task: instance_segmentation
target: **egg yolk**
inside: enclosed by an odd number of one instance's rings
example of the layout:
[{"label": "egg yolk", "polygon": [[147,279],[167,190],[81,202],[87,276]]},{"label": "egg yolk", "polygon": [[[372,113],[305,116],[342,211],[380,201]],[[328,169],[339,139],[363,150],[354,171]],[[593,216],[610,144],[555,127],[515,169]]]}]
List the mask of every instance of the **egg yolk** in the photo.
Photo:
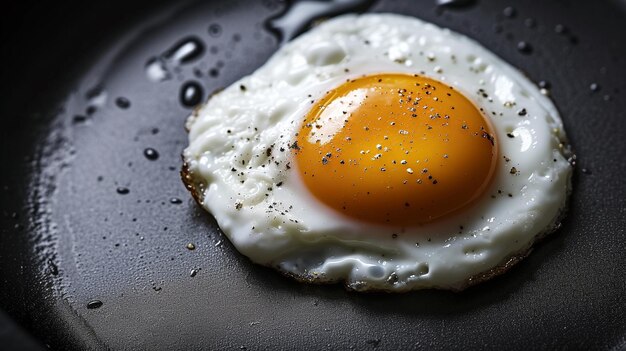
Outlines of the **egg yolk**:
[{"label": "egg yolk", "polygon": [[346,216],[377,224],[409,226],[430,222],[450,214],[468,205],[484,192],[493,175],[497,158],[496,140],[490,123],[472,102],[452,87],[438,81],[418,75],[396,74],[376,74],[350,80],[330,91],[312,106],[305,118],[292,147],[300,177],[310,192],[325,205]]}]

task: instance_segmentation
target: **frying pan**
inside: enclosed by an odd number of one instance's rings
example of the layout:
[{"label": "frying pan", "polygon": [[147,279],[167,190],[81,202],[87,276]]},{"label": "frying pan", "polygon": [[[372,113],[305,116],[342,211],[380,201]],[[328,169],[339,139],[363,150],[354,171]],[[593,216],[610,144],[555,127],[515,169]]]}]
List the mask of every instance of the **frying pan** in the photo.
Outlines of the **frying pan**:
[{"label": "frying pan", "polygon": [[[14,2],[5,9],[2,34],[0,218],[0,334],[3,347],[37,349],[40,344],[56,350],[107,349],[428,349],[527,348],[626,349],[626,224],[625,147],[626,7],[623,1],[458,1],[455,5],[439,6],[433,1],[335,1],[313,4],[317,18],[345,12],[395,12],[414,16],[471,36],[546,88],[558,106],[577,154],[573,193],[562,228],[538,245],[530,256],[504,275],[460,293],[428,290],[399,295],[350,293],[338,285],[319,286],[297,283],[240,255],[218,229],[213,219],[194,203],[179,180],[180,154],[187,142],[183,124],[192,104],[258,68],[286,40],[306,28],[311,19],[290,12],[299,2],[193,1]],[[187,39],[203,48],[189,46],[184,56],[174,54]]]}]

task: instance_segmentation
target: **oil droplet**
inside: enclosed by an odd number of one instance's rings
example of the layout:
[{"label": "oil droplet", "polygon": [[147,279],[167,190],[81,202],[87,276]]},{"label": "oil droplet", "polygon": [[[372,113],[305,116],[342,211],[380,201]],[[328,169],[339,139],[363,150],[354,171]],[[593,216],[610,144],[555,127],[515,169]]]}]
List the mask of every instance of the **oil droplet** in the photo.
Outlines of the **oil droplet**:
[{"label": "oil droplet", "polygon": [[208,32],[211,37],[216,37],[214,38],[221,36],[222,31],[222,27],[218,24],[216,23],[214,23],[208,26]]},{"label": "oil droplet", "polygon": [[591,83],[589,87],[592,92],[596,92],[600,90],[600,86],[596,83]]},{"label": "oil droplet", "polygon": [[590,169],[586,168],[582,168],[581,171],[584,174],[591,175],[592,173],[592,171]]},{"label": "oil droplet", "polygon": [[516,16],[516,12],[515,8],[511,7],[506,7],[503,11],[503,15],[508,18],[513,18]]},{"label": "oil droplet", "polygon": [[175,204],[182,204],[182,200],[178,198],[172,197],[174,198],[170,198],[170,203]]},{"label": "oil droplet", "polygon": [[317,19],[330,17],[349,12],[363,12],[369,8],[376,0],[330,0],[328,1],[289,1],[290,7],[276,15],[269,18],[264,24],[265,28],[276,36],[281,45],[283,45],[304,31]]},{"label": "oil droplet", "polygon": [[75,115],[72,120],[73,124],[79,124],[83,123],[87,121],[88,117],[84,115]]},{"label": "oil droplet", "polygon": [[188,81],[182,85],[180,92],[180,101],[183,106],[188,107],[194,107],[202,101],[203,97],[203,88],[198,82],[194,81]]},{"label": "oil droplet", "polygon": [[118,107],[124,109],[125,109],[129,108],[131,104],[129,100],[126,98],[122,97],[118,97],[115,102]]},{"label": "oil droplet", "polygon": [[458,7],[462,7],[472,5],[477,1],[473,0],[436,0],[436,4],[437,6]]},{"label": "oil droplet", "polygon": [[103,302],[99,300],[92,300],[87,303],[87,308],[90,309],[97,309],[103,306]]},{"label": "oil droplet", "polygon": [[165,65],[165,62],[161,58],[153,57],[148,60],[145,66],[145,71],[148,79],[154,82],[161,82],[167,80],[171,78],[171,74]]},{"label": "oil droplet", "polygon": [[131,191],[128,188],[124,187],[118,187],[116,190],[118,194],[125,195],[129,193]]},{"label": "oil droplet", "polygon": [[176,64],[184,64],[188,63],[197,59],[203,55],[205,50],[205,46],[201,39],[195,36],[190,36],[182,39],[176,43],[162,55]]},{"label": "oil droplet", "polygon": [[520,41],[519,43],[518,41],[517,47],[518,51],[524,54],[528,54],[532,53],[533,50],[531,45],[528,43],[524,41]]},{"label": "oil droplet", "polygon": [[150,148],[146,148],[144,151],[144,156],[149,160],[153,161],[158,159],[159,158],[159,154],[156,149]]},{"label": "oil droplet", "polygon": [[192,243],[188,243],[186,246],[187,249],[190,250],[195,250],[196,246]]},{"label": "oil droplet", "polygon": [[192,269],[190,272],[190,277],[195,277],[197,275],[198,271],[197,269]]}]

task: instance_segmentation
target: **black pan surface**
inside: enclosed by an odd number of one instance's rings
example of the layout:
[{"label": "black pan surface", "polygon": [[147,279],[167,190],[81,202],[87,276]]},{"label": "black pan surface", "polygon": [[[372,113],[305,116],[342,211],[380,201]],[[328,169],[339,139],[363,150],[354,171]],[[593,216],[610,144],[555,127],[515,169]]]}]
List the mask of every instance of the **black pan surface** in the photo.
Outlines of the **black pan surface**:
[{"label": "black pan surface", "polygon": [[[259,67],[289,36],[306,27],[306,20],[280,31],[297,2],[261,1],[123,2],[119,0],[38,4],[31,1],[8,9],[14,24],[3,23],[0,176],[0,307],[44,345],[57,350],[86,349],[261,349],[430,349],[527,348],[626,349],[626,182],[626,112],[626,39],[626,3],[618,1],[461,1],[465,6],[438,8],[434,1],[324,1],[318,16],[331,16],[343,12],[394,12],[417,17],[471,36],[549,90],[561,112],[569,136],[578,156],[569,212],[560,230],[536,247],[532,255],[504,275],[461,293],[426,291],[397,295],[347,293],[341,286],[314,286],[297,283],[267,268],[257,266],[236,252],[209,216],[194,203],[179,180],[180,154],[187,142],[183,124],[191,109],[181,102],[181,86],[196,87],[186,97],[189,105]],[[168,50],[190,37],[204,48],[176,65]],[[160,82],[157,65],[147,75],[146,64],[164,61],[166,77]],[[519,50],[520,40],[530,44],[530,49]]]}]

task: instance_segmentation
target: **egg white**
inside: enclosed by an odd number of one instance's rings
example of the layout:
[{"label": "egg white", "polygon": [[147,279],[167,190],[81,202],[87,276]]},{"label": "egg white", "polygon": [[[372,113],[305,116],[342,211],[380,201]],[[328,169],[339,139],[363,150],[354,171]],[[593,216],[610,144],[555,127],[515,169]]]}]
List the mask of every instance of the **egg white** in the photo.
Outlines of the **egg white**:
[{"label": "egg white", "polygon": [[[188,173],[195,183],[204,184],[198,197],[237,249],[256,263],[274,267],[286,273],[308,281],[344,282],[349,289],[400,291],[424,288],[458,289],[468,285],[481,274],[502,266],[527,250],[538,236],[556,228],[568,194],[571,170],[562,122],[554,105],[524,75],[471,39],[414,18],[391,14],[344,15],[325,22],[281,48],[265,65],[214,96],[190,117],[187,124],[190,144],[183,155]],[[485,111],[494,128],[500,155],[493,182],[480,199],[459,213],[431,223],[409,228],[376,226],[339,215],[320,203],[309,193],[298,177],[292,146],[303,119],[313,102],[348,79],[368,74],[387,73],[421,74],[452,85]]]}]

